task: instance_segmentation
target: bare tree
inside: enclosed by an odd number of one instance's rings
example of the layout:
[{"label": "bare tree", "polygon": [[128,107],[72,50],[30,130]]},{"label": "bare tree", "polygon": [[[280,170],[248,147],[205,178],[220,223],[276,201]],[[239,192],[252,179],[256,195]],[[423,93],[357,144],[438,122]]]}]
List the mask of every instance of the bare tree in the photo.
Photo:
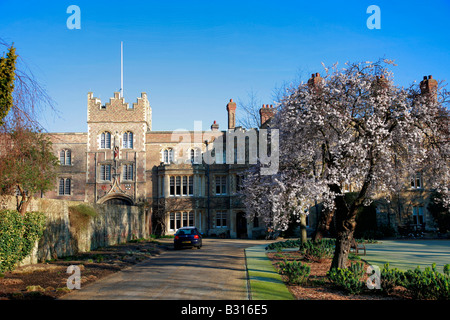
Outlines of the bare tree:
[{"label": "bare tree", "polygon": [[[3,119],[4,123],[1,129],[7,131],[14,127],[21,126],[32,127],[42,131],[44,127],[40,124],[38,119],[45,111],[50,110],[52,113],[57,114],[55,103],[44,88],[39,82],[31,70],[18,53],[17,57],[15,70],[14,89],[12,93],[13,103],[6,117]],[[2,47],[6,50],[13,47],[13,45],[8,45],[5,41],[0,38],[0,51]]]},{"label": "bare tree", "polygon": [[258,96],[258,94],[252,90],[247,93],[247,101],[243,101],[240,99],[238,99],[238,106],[237,110],[238,114],[237,121],[238,119],[238,124],[247,129],[254,128],[258,128],[261,126],[261,122],[260,118],[259,113],[262,103]]},{"label": "bare tree", "polygon": [[7,57],[0,60],[0,80],[7,85],[0,86],[2,117],[0,121],[0,193],[6,194],[17,193],[17,210],[24,214],[33,195],[38,192],[43,192],[52,188],[55,182],[55,170],[59,160],[53,155],[51,142],[40,132],[44,131],[38,120],[38,115],[43,114],[44,110],[48,108],[55,112],[54,103],[46,91],[39,83],[31,71],[20,57],[13,46],[0,39],[0,48],[4,47],[8,52]]}]

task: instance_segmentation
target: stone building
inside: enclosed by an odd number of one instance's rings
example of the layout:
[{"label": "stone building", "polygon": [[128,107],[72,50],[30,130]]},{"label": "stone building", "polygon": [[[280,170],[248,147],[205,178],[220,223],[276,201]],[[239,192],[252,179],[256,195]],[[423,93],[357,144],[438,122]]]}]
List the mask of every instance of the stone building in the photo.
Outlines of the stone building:
[{"label": "stone building", "polygon": [[[255,238],[263,234],[265,229],[257,220],[249,221],[245,216],[245,208],[238,193],[243,172],[248,166],[249,151],[243,152],[248,161],[237,161],[238,149],[233,150],[231,155],[233,162],[226,161],[226,135],[230,134],[232,138],[254,133],[258,130],[247,130],[236,126],[236,103],[231,99],[226,108],[228,115],[228,129],[221,131],[215,120],[209,131],[197,130],[188,132],[166,131],[152,131],[152,110],[146,93],[142,93],[136,103],[128,104],[117,92],[106,104],[94,97],[92,92],[87,95],[87,133],[49,133],[54,149],[60,160],[60,171],[55,189],[42,196],[48,198],[82,201],[93,203],[107,203],[137,205],[144,205],[153,217],[152,231],[172,234],[182,226],[197,226],[202,232],[212,235],[236,238]],[[261,117],[264,123],[274,114],[274,109],[267,110],[265,105],[262,109]],[[208,164],[201,158],[207,152],[217,160]],[[224,148],[220,151],[216,146],[219,142]]]},{"label": "stone building", "polygon": [[[117,93],[105,104],[88,92],[87,101],[87,133],[49,133],[55,152],[60,158],[60,172],[55,189],[41,196],[48,198],[81,201],[93,203],[109,203],[135,205],[143,205],[153,218],[150,231],[173,235],[181,226],[196,226],[205,234],[236,238],[256,238],[265,234],[266,229],[258,219],[246,219],[244,206],[238,193],[244,172],[256,152],[251,141],[255,137],[258,145],[258,132],[270,125],[270,120],[276,112],[272,105],[263,105],[260,111],[261,128],[248,130],[236,126],[236,103],[231,99],[226,108],[228,115],[228,127],[221,131],[215,120],[209,131],[200,129],[187,132],[169,131],[152,131],[152,110],[146,93],[142,93],[135,103],[129,104]],[[430,194],[419,175],[411,178],[411,186],[405,177],[405,190],[398,198],[402,203],[393,207],[394,202],[377,201],[377,224],[388,225],[396,229],[399,224],[425,225],[429,230],[434,228],[434,220],[427,211]],[[437,83],[431,76],[421,82],[422,93],[434,93]],[[308,228],[313,231],[318,219],[316,210],[312,208],[308,220]],[[312,86],[321,81],[320,75],[316,72],[307,83]],[[243,152],[234,142],[235,138],[247,141]],[[215,161],[204,161],[205,154],[213,157]]]}]

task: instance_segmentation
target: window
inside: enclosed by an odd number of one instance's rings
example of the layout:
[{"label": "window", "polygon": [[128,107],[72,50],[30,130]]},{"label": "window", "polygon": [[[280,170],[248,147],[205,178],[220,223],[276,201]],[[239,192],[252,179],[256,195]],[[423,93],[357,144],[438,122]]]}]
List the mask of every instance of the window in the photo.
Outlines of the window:
[{"label": "window", "polygon": [[413,209],[413,223],[417,225],[420,225],[424,223],[424,216],[423,207],[421,206],[414,206]]},{"label": "window", "polygon": [[227,193],[227,177],[225,176],[216,176],[215,180],[216,186],[216,195],[223,195]]},{"label": "window", "polygon": [[193,212],[181,212],[173,213],[173,212],[169,214],[169,230],[173,230],[174,231],[182,227],[193,226],[195,225],[194,214]]},{"label": "window", "polygon": [[111,165],[101,165],[100,168],[100,180],[106,181],[110,181],[111,179]]},{"label": "window", "polygon": [[188,181],[188,195],[192,196],[193,194],[193,177],[191,176],[192,177],[187,177]]},{"label": "window", "polygon": [[124,167],[123,168],[122,173],[123,180],[133,180],[134,165],[132,164],[126,164],[122,166]]},{"label": "window", "polygon": [[200,149],[196,148],[193,148],[189,150],[190,162],[194,164],[197,164],[201,162],[200,158],[201,152],[200,154]]},{"label": "window", "polygon": [[125,132],[123,135],[123,148],[128,149],[133,149],[133,133],[131,132]]},{"label": "window", "polygon": [[67,178],[60,178],[59,185],[59,195],[61,196],[70,195],[71,193],[71,179]]},{"label": "window", "polygon": [[170,184],[169,191],[170,196],[192,196],[193,194],[193,177],[191,176],[171,176],[169,180]]},{"label": "window", "polygon": [[100,148],[103,149],[110,149],[111,147],[111,133],[109,132],[103,132],[101,135],[101,139]]},{"label": "window", "polygon": [[71,151],[69,150],[61,150],[60,153],[60,165],[71,165]]},{"label": "window", "polygon": [[183,220],[183,226],[188,226],[188,214],[187,212],[183,212],[182,214]]},{"label": "window", "polygon": [[414,189],[421,189],[423,188],[422,179],[422,175],[419,171],[419,173],[416,173],[416,175],[412,177],[411,178],[411,188]]},{"label": "window", "polygon": [[175,213],[170,213],[170,218],[169,229],[171,230],[175,230]]},{"label": "window", "polygon": [[183,176],[182,178],[183,182],[183,188],[182,193],[185,197],[187,195],[188,191],[188,187],[187,182],[188,178],[187,176]]},{"label": "window", "polygon": [[188,215],[188,220],[189,226],[194,226],[194,214],[193,212],[189,212]]},{"label": "window", "polygon": [[227,212],[225,211],[217,211],[216,214],[216,227],[220,228],[227,227]]},{"label": "window", "polygon": [[175,195],[175,177],[170,177],[170,195],[173,196]]},{"label": "window", "polygon": [[182,224],[181,226],[181,213],[176,213],[176,229],[177,229],[181,228]]},{"label": "window", "polygon": [[175,191],[176,195],[181,195],[181,178],[182,177],[178,176],[176,177],[175,178],[176,183],[175,186]]},{"label": "window", "polygon": [[218,164],[226,164],[226,150],[222,149],[214,149],[215,163]]},{"label": "window", "polygon": [[244,185],[244,181],[245,177],[242,175],[237,174],[236,177],[236,192],[238,193],[243,190]]},{"label": "window", "polygon": [[169,148],[170,149],[164,149],[162,153],[162,162],[165,162],[163,163],[168,164],[172,162],[173,160],[173,149]]}]

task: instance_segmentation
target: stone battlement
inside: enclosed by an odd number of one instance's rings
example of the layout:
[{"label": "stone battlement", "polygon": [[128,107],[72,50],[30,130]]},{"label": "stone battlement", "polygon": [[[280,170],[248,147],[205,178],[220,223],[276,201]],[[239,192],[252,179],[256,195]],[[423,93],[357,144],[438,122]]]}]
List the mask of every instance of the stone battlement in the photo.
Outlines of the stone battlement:
[{"label": "stone battlement", "polygon": [[115,92],[113,97],[107,103],[102,104],[101,100],[93,96],[93,92],[88,92],[88,112],[87,117],[88,123],[101,123],[108,122],[106,123],[127,122],[144,122],[148,125],[148,130],[151,130],[151,109],[147,95],[144,91],[136,102],[131,104],[125,102],[125,98],[121,97],[119,92]]}]

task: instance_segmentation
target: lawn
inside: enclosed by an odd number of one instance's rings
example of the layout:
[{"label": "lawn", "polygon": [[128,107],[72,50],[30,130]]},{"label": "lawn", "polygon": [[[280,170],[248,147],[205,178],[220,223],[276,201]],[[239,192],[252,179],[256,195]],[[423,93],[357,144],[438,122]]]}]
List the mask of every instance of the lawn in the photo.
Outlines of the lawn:
[{"label": "lawn", "polygon": [[246,254],[247,268],[250,284],[250,289],[253,300],[292,300],[293,298],[292,294],[288,290],[281,277],[276,271],[271,262],[266,256],[265,251],[265,245],[261,245],[245,249]]},{"label": "lawn", "polygon": [[422,270],[436,262],[437,269],[440,273],[445,264],[450,264],[450,240],[380,240],[378,243],[366,244],[367,251],[367,255],[360,257],[370,264],[379,266],[381,269],[385,263],[389,262],[391,268],[397,268],[405,271],[409,269],[414,269],[419,265]]}]

